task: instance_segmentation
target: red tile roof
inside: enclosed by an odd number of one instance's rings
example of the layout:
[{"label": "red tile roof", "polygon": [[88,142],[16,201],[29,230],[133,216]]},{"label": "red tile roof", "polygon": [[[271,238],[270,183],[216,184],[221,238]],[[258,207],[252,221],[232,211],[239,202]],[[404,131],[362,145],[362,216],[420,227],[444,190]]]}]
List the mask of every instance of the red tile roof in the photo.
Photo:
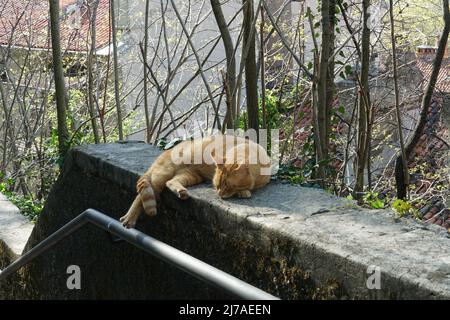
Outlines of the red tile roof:
[{"label": "red tile roof", "polygon": [[[439,163],[444,155],[442,153],[448,150],[448,146],[441,137],[444,137],[447,130],[440,120],[443,106],[443,102],[441,97],[434,96],[428,110],[427,122],[422,135],[419,141],[413,151],[409,164],[409,168],[419,167],[423,168],[419,172],[413,173],[411,177],[412,182],[415,186],[414,192],[419,195],[429,194],[429,188],[431,188],[433,183],[436,183],[435,178],[426,175],[435,173],[436,167],[439,167]],[[440,225],[446,228],[450,228],[450,209],[446,209],[444,204],[441,200],[439,196],[433,197],[418,211],[423,221],[427,223]]]},{"label": "red tile roof", "polygon": [[[436,92],[450,93],[450,59],[443,59],[441,68],[435,88]],[[430,59],[422,59],[418,58],[416,62],[416,67],[420,70],[422,74],[424,79],[423,88],[425,89],[427,85],[433,69],[433,61]]]},{"label": "red tile roof", "polygon": [[[41,48],[45,49],[51,47],[51,42],[48,36],[49,16],[48,1],[40,0],[0,0],[0,45],[9,45],[23,47]],[[70,14],[72,8],[76,8],[77,0],[60,0],[61,32],[61,44],[63,50],[76,51],[87,51],[90,40],[89,25],[91,10],[83,3],[79,11],[79,24],[73,22],[77,20],[74,13]],[[96,49],[102,48],[108,45],[110,37],[109,10],[109,0],[99,0],[97,11],[96,24]]]},{"label": "red tile roof", "polygon": [[422,135],[413,152],[411,156],[412,159],[416,158],[424,159],[428,159],[433,158],[436,154],[436,152],[440,152],[446,148],[443,141],[439,137],[443,135],[445,128],[440,121],[440,117],[442,108],[442,99],[434,97],[429,107],[427,121]]}]

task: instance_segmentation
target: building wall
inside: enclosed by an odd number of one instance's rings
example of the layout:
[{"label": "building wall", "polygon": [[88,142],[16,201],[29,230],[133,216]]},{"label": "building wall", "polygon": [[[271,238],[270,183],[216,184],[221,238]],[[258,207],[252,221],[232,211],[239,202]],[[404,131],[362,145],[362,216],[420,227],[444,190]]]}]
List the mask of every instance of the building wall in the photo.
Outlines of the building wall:
[{"label": "building wall", "polygon": [[[144,118],[143,83],[143,67],[139,44],[144,38],[144,13],[145,0],[131,2],[123,1],[121,11],[125,16],[128,11],[131,22],[128,26],[129,31],[122,38],[123,45],[119,51],[121,69],[121,77],[126,85],[126,91],[134,87],[132,94],[126,99],[125,108],[129,111],[137,107],[135,116],[133,121],[136,129],[145,127]],[[175,102],[171,108],[171,112],[175,118],[188,110],[207,96],[203,81],[199,75]],[[219,34],[212,12],[198,28],[193,38],[194,47],[198,50],[202,61],[212,46],[210,40]],[[149,48],[148,62],[151,62],[161,29],[161,23],[155,20],[160,18],[161,8],[160,1],[152,0],[150,4],[150,9]],[[192,55],[186,65],[186,70],[175,77],[169,89],[168,101],[187,82],[197,69],[197,62]],[[169,40],[169,47],[173,49],[173,44],[180,36],[182,29],[169,3],[166,16],[167,22],[166,26]],[[210,103],[204,105],[191,120],[187,122],[187,127],[192,129],[198,126],[203,128],[207,127],[205,112],[209,115],[209,127],[212,123],[212,108]],[[208,0],[202,9],[200,1],[193,1],[191,18],[186,25],[188,30],[193,29],[197,16],[201,19],[211,10]],[[163,60],[161,65],[155,73],[162,87],[167,74],[167,61],[164,41],[162,41],[158,52]],[[225,59],[223,44],[220,42],[203,68],[206,69]],[[221,79],[219,69],[223,67],[223,64],[205,73],[212,90],[221,85]],[[151,111],[156,104],[159,112],[164,108],[162,99],[157,100],[157,90],[150,85],[152,88],[148,94],[149,107]],[[222,8],[227,21],[238,11],[239,1],[234,0]],[[184,44],[183,42],[172,62],[172,70],[179,61]],[[145,131],[130,136],[130,139],[144,139]],[[177,7],[184,19],[186,15],[186,8],[178,3]],[[171,128],[169,124],[169,114],[166,114],[164,127]],[[236,42],[237,32],[232,32],[233,38]],[[232,26],[233,29],[239,21],[239,17]],[[225,107],[224,101],[222,101],[222,115]],[[123,22],[127,19],[118,18]],[[176,136],[183,135],[180,131]],[[240,56],[240,50],[236,55]],[[126,8],[127,2],[130,7]],[[189,52],[193,51],[189,48]]]},{"label": "building wall", "polygon": [[[129,30],[122,39],[123,45],[119,56],[122,69],[122,78],[128,89],[136,87],[126,100],[125,108],[129,111],[137,107],[133,123],[136,129],[145,127],[144,120],[144,107],[142,87],[143,66],[141,62],[141,55],[138,43],[144,39],[144,0],[132,1],[122,0],[118,2],[121,6],[118,18],[123,28]],[[175,118],[186,111],[207,96],[203,81],[200,76],[190,84],[188,89],[178,98],[171,109]],[[220,33],[219,32],[212,12],[198,28],[193,40],[194,45],[197,49],[205,46],[200,52],[201,60],[212,46],[208,42]],[[189,133],[198,132],[198,128],[212,127],[212,105],[206,102],[186,124]],[[289,2],[284,11],[280,21],[285,25],[289,26],[296,25],[300,8],[300,2]],[[197,63],[191,56],[188,70],[175,78],[169,92],[169,99],[191,76],[197,69]],[[167,25],[168,34],[177,35],[173,38],[178,38],[182,30],[169,3],[167,14]],[[186,24],[189,30],[194,26],[197,15],[203,16],[211,10],[209,1],[206,1],[204,7],[200,8],[201,1],[193,1],[193,18]],[[212,90],[223,85],[219,70],[224,67],[224,63],[205,73]],[[228,22],[233,17],[242,5],[242,0],[231,0],[221,7]],[[221,40],[205,65],[205,69],[218,63],[226,57]],[[160,1],[152,0],[150,4],[150,25],[161,15]],[[155,47],[160,33],[160,23],[155,23],[149,30],[149,38],[150,47]],[[233,40],[236,44],[242,17],[238,16],[231,26]],[[162,84],[167,74],[167,62],[165,61],[158,71],[158,78]],[[277,10],[282,6],[285,0],[268,1],[269,6],[274,13],[278,14]],[[157,91],[153,88],[148,94],[150,110],[156,103]],[[144,139],[146,131],[142,131],[133,135],[129,139]],[[245,90],[241,90],[241,107],[245,108]],[[159,52],[165,58],[165,47],[162,41]],[[183,18],[186,12],[184,6],[177,4]],[[221,116],[225,114],[225,100],[221,102]],[[163,102],[160,98],[157,104],[159,113],[163,106]],[[274,45],[279,39],[276,35],[268,46]],[[171,136],[181,136],[186,133],[184,129]],[[170,129],[169,115],[167,115],[165,125]],[[237,61],[239,62],[241,47],[237,51]],[[150,48],[149,60],[153,59],[153,52]],[[315,1],[307,0],[307,4],[313,5]],[[312,48],[308,47],[306,51],[310,52]],[[288,50],[281,49],[286,54]],[[178,60],[178,55],[173,64]],[[239,71],[239,63],[236,70]]]}]

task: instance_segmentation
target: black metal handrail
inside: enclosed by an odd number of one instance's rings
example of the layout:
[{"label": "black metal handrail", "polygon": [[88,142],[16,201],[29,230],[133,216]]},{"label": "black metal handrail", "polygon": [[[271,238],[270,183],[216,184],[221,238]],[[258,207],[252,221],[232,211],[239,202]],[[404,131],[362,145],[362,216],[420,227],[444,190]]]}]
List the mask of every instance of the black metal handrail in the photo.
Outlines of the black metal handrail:
[{"label": "black metal handrail", "polygon": [[255,300],[277,300],[280,299],[208,264],[185,253],[169,245],[147,235],[135,229],[127,229],[118,221],[94,209],[88,209],[38,244],[0,272],[0,281],[4,280],[8,276],[46,251],[74,232],[88,223],[91,223],[168,263],[206,283],[210,284],[223,290],[234,296],[244,299]]}]

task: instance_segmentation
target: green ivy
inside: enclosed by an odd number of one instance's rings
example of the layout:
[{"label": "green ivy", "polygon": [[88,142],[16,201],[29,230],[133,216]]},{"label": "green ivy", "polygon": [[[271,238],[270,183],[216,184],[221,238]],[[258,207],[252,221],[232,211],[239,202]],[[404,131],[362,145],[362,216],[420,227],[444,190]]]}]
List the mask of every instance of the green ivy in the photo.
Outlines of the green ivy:
[{"label": "green ivy", "polygon": [[386,206],[387,199],[384,199],[380,198],[378,193],[376,192],[372,192],[372,191],[366,193],[363,198],[364,204],[365,204],[374,209],[384,209]]},{"label": "green ivy", "polygon": [[412,204],[407,201],[400,199],[395,199],[391,206],[393,210],[397,213],[399,217],[403,217],[409,215],[410,215],[419,220],[421,220],[420,217],[419,212]]},{"label": "green ivy", "polygon": [[5,175],[2,173],[0,173],[0,193],[6,196],[8,200],[18,207],[21,213],[26,216],[32,221],[35,221],[42,211],[44,206],[43,202],[33,199],[29,196],[25,195],[21,195],[11,191],[11,186],[15,185],[13,178],[1,179]]}]

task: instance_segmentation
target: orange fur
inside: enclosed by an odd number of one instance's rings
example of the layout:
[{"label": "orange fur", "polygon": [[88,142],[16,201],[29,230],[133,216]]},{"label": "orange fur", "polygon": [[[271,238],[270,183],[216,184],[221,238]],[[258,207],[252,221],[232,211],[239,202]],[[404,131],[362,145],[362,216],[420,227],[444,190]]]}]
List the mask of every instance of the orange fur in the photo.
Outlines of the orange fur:
[{"label": "orange fur", "polygon": [[[137,182],[137,190],[138,194],[127,213],[120,220],[127,227],[133,227],[142,211],[151,216],[156,215],[156,204],[162,191],[167,187],[181,199],[189,198],[187,187],[207,181],[212,181],[219,196],[223,198],[228,198],[235,195],[245,198],[249,198],[252,190],[266,185],[270,180],[270,175],[261,175],[261,168],[270,168],[270,160],[263,148],[254,142],[239,137],[220,135],[182,142],[173,148],[162,153],[148,170]],[[259,151],[258,158],[251,162],[249,155]],[[174,160],[181,159],[186,160],[182,163]]]}]

